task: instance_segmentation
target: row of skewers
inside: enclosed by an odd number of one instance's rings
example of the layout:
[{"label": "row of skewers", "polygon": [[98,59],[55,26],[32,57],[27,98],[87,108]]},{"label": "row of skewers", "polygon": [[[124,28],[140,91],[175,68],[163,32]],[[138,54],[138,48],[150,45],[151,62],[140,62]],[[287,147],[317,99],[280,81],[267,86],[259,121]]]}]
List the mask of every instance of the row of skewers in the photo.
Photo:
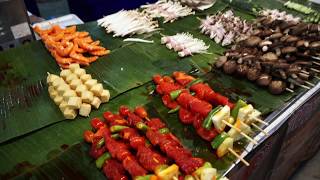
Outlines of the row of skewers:
[{"label": "row of skewers", "polygon": [[153,4],[142,5],[141,7],[143,10],[143,11],[147,13],[150,17],[155,18],[163,17],[164,19],[164,23],[171,22],[173,22],[179,18],[194,14],[196,13],[193,10],[187,6],[183,6],[180,2],[176,1],[176,2],[168,0],[160,0]]},{"label": "row of skewers", "polygon": [[96,61],[99,56],[109,55],[110,51],[100,45],[100,41],[94,41],[90,36],[88,32],[82,31],[83,32],[77,31],[76,26],[73,26],[63,29],[58,25],[54,25],[48,29],[42,29],[38,26],[35,26],[33,29],[41,38],[46,47],[61,68],[69,68],[69,65],[73,63],[77,63],[83,66],[87,66],[91,63]]},{"label": "row of skewers", "polygon": [[198,53],[208,53],[207,51],[209,47],[209,46],[206,45],[205,42],[197,38],[195,38],[189,33],[177,33],[176,35],[170,36],[165,36],[161,38],[161,44],[166,44],[166,47],[171,50],[172,49],[176,52],[178,52],[179,57],[183,57],[192,55]]},{"label": "row of skewers", "polygon": [[[224,56],[219,57],[215,65],[217,68],[221,68],[227,74],[235,74],[239,77],[244,77],[251,81],[255,82],[260,86],[267,87],[272,94],[280,94],[286,91],[293,92],[295,87],[302,87],[308,89],[314,85],[310,80],[314,77],[319,78],[315,75],[320,72],[319,68],[320,64],[318,56],[319,56],[320,45],[319,32],[320,26],[317,24],[309,24],[301,22],[299,19],[289,16],[285,13],[276,11],[263,12],[257,20],[257,24],[250,37],[234,45],[231,49],[227,50]],[[291,21],[286,20],[291,19]]]},{"label": "row of skewers", "polygon": [[251,127],[253,127],[267,135],[269,134],[262,129],[261,129],[257,123],[268,124],[260,119],[261,112],[257,110],[251,105],[241,100],[240,100],[235,104],[229,101],[227,97],[213,91],[210,86],[204,83],[201,79],[197,79],[183,72],[174,72],[172,77],[170,76],[164,76],[156,75],[152,78],[156,85],[156,92],[162,96],[162,101],[165,106],[171,110],[167,113],[173,113],[178,112],[179,119],[184,124],[191,125],[195,128],[198,135],[203,139],[211,143],[212,148],[215,149],[218,157],[222,157],[229,152],[234,155],[246,165],[250,164],[233,150],[233,142],[245,138],[256,145],[258,143],[248,135],[253,133]]},{"label": "row of skewers", "polygon": [[252,31],[252,25],[248,23],[244,20],[241,20],[239,17],[235,16],[231,10],[229,10],[224,13],[219,12],[218,14],[210,16],[207,16],[206,19],[198,19],[201,21],[200,25],[201,33],[208,35],[212,40],[213,38],[215,42],[219,44],[221,43],[222,46],[226,46],[238,41],[244,39],[250,35]]},{"label": "row of skewers", "polygon": [[[172,134],[166,125],[158,118],[149,118],[147,111],[141,106],[136,107],[133,113],[127,106],[120,106],[118,115],[110,112],[103,113],[104,122],[97,118],[91,119],[91,125],[95,132],[88,130],[84,132],[84,138],[86,142],[91,143],[90,156],[94,158],[96,163],[97,168],[102,169],[107,178],[113,180],[125,180],[130,178],[138,180],[169,180],[182,179],[193,180],[197,179],[202,180],[208,180],[217,179],[219,176],[216,169],[208,162],[201,158],[194,157],[188,149],[184,148],[182,144],[176,136]],[[224,177],[220,177],[221,180],[228,180]]]}]

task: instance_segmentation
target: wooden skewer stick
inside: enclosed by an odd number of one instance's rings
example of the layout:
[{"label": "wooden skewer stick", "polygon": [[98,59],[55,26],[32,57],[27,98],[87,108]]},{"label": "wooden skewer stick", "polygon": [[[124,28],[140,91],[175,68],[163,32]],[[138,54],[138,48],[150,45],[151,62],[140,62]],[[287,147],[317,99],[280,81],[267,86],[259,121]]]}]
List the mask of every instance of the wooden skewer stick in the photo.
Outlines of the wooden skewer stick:
[{"label": "wooden skewer stick", "polygon": [[144,118],[148,121],[149,121],[151,120],[147,117]]},{"label": "wooden skewer stick", "polygon": [[311,62],[314,64],[320,66],[320,63],[313,61]]},{"label": "wooden skewer stick", "polygon": [[269,133],[262,129],[257,125],[255,123],[251,123],[251,125],[263,133],[267,136],[269,135]]},{"label": "wooden skewer stick", "polygon": [[320,73],[320,70],[314,69],[315,68],[311,68],[309,69],[315,72]]},{"label": "wooden skewer stick", "polygon": [[294,84],[296,85],[303,88],[310,90],[311,88],[307,86],[299,84]]},{"label": "wooden skewer stick", "polygon": [[310,75],[309,74],[309,72],[302,70],[301,71],[302,73]]},{"label": "wooden skewer stick", "polygon": [[267,125],[269,125],[269,123],[262,120],[258,118],[254,117],[254,120],[260,123]]},{"label": "wooden skewer stick", "polygon": [[243,132],[238,128],[227,122],[228,121],[223,120],[222,122],[224,123],[231,128],[233,128],[237,131],[243,136],[248,139],[248,140],[256,145],[258,144],[256,140],[253,139],[249,136]]},{"label": "wooden skewer stick", "polygon": [[250,164],[238,154],[232,149],[230,148],[228,148],[228,151],[233,154],[233,155],[237,157],[237,159],[238,159],[244,164],[247,166],[250,166]]},{"label": "wooden skewer stick", "polygon": [[320,80],[320,77],[316,76],[313,76],[317,79]]},{"label": "wooden skewer stick", "polygon": [[307,81],[304,81],[305,83],[309,85],[314,87],[316,85],[312,83]]},{"label": "wooden skewer stick", "polygon": [[286,91],[293,93],[295,92],[291,89],[289,88],[288,88],[286,88]]}]

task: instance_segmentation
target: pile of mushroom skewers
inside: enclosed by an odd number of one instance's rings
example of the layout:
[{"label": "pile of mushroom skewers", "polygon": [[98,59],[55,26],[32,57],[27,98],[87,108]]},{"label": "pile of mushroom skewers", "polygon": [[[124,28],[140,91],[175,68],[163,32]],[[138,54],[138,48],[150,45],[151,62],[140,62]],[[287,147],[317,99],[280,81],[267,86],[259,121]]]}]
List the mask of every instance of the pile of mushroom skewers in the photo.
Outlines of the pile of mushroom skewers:
[{"label": "pile of mushroom skewers", "polygon": [[214,39],[216,43],[220,44],[221,43],[223,47],[246,38],[247,37],[251,34],[251,30],[252,28],[250,24],[246,23],[246,21],[242,20],[238,17],[234,16],[233,12],[230,9],[229,11],[212,16],[208,16],[204,19],[201,20],[201,24],[199,28],[201,29],[201,33],[203,33],[207,35],[212,39]]},{"label": "pile of mushroom skewers", "polygon": [[197,53],[208,53],[207,51],[209,47],[202,40],[195,38],[189,33],[179,33],[173,36],[165,36],[161,38],[161,42],[162,44],[166,44],[166,46],[168,49],[172,49],[176,52],[178,52],[178,55],[181,57],[189,56],[194,54]]},{"label": "pile of mushroom skewers", "polygon": [[240,77],[245,77],[251,81],[255,81],[258,85],[269,88],[269,91],[273,94],[280,94],[286,90],[292,92],[296,86],[302,87],[307,89],[315,85],[307,81],[314,77],[318,78],[315,74],[320,72],[317,68],[320,68],[319,58],[315,57],[319,55],[320,45],[320,25],[314,24],[308,24],[296,21],[289,21],[274,19],[269,16],[262,16],[257,19],[257,26],[254,30],[252,36],[236,44],[222,56],[218,60],[215,64],[216,67],[221,68],[227,74],[235,74]]},{"label": "pile of mushroom skewers", "polygon": [[141,8],[145,9],[143,11],[147,13],[150,17],[154,18],[163,17],[164,19],[164,23],[171,22],[173,22],[178,19],[178,18],[187,16],[195,13],[192,9],[187,6],[183,6],[180,2],[176,2],[165,0],[159,0],[159,1],[153,4],[142,5]]},{"label": "pile of mushroom skewers", "polygon": [[128,10],[122,10],[118,12],[104,17],[104,18],[98,20],[98,25],[105,28],[107,33],[111,33],[112,32],[114,33],[113,37],[119,37],[119,36],[123,37],[129,35],[141,34],[148,33],[158,30],[158,22],[152,20],[152,17],[148,16],[148,14],[134,10],[126,11]]}]

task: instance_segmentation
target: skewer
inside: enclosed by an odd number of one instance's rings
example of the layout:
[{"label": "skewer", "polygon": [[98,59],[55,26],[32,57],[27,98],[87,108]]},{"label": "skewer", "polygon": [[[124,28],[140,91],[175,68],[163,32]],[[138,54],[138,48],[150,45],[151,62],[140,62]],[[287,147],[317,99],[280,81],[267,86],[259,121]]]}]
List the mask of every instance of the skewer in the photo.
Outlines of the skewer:
[{"label": "skewer", "polygon": [[232,149],[230,148],[228,148],[228,151],[233,154],[233,155],[237,157],[237,159],[238,159],[244,164],[247,166],[250,166],[250,164],[238,154]]},{"label": "skewer", "polygon": [[146,120],[149,121],[150,121],[149,117],[145,117]]},{"label": "skewer", "polygon": [[315,72],[320,73],[320,70],[314,69],[315,68],[311,68],[309,69]]},{"label": "skewer", "polygon": [[244,133],[238,128],[227,122],[228,121],[223,120],[222,122],[226,124],[228,126],[235,129],[237,131],[243,136],[248,139],[248,140],[256,145],[258,144],[256,140],[252,139],[251,137]]},{"label": "skewer", "polygon": [[320,66],[320,63],[313,61],[311,62],[314,64]]},{"label": "skewer", "polygon": [[295,92],[291,89],[289,88],[288,88],[286,88],[286,91],[293,93]]},{"label": "skewer", "polygon": [[303,73],[309,75],[309,72],[302,70],[300,71]]},{"label": "skewer", "polygon": [[262,120],[258,118],[254,117],[254,120],[260,123],[267,125],[269,125],[269,123]]},{"label": "skewer", "polygon": [[269,133],[262,129],[257,125],[255,123],[251,123],[251,125],[263,133],[267,136],[269,135]]},{"label": "skewer", "polygon": [[320,80],[320,77],[316,76],[313,76],[317,79]]},{"label": "skewer", "polygon": [[312,83],[307,81],[304,81],[305,83],[311,86],[315,86],[316,85]]},{"label": "skewer", "polygon": [[296,83],[298,84],[294,84],[296,85],[305,89],[306,89],[310,90],[311,88],[307,86],[303,85]]}]

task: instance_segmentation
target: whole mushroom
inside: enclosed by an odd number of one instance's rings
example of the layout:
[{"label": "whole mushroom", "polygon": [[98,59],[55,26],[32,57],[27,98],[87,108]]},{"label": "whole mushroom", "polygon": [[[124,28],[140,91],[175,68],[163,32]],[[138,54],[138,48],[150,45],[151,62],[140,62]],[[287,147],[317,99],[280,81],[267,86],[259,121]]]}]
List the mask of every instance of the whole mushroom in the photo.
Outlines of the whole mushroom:
[{"label": "whole mushroom", "polygon": [[280,94],[285,91],[286,87],[286,83],[282,81],[278,80],[274,80],[276,81],[272,81],[269,85],[269,91],[273,94],[277,95]]},{"label": "whole mushroom", "polygon": [[253,68],[249,68],[247,72],[247,79],[251,81],[253,81],[257,80],[260,75],[260,70],[256,68],[252,67]]},{"label": "whole mushroom", "polygon": [[267,86],[271,83],[272,79],[272,77],[270,75],[266,74],[261,74],[256,81],[257,81],[257,84],[261,86]]},{"label": "whole mushroom", "polygon": [[230,61],[232,60],[225,62],[223,66],[223,69],[226,74],[232,74],[236,71],[237,67],[237,63],[234,61]]}]

